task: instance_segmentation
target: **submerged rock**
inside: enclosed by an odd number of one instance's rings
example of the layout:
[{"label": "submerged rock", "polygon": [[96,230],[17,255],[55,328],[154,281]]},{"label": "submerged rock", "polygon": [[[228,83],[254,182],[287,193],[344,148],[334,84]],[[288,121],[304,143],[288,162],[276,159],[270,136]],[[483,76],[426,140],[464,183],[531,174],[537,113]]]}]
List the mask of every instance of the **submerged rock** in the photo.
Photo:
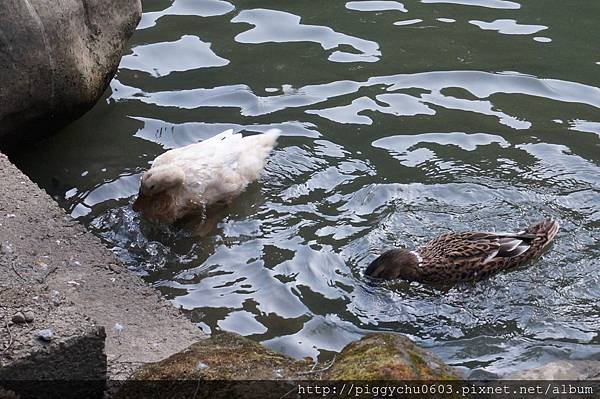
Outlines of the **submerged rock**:
[{"label": "submerged rock", "polygon": [[508,375],[504,379],[515,380],[569,380],[573,381],[578,380],[596,380],[600,379],[600,361],[579,360],[575,361],[570,361],[562,360],[548,363],[542,366],[519,372]]},{"label": "submerged rock", "polygon": [[408,338],[398,334],[388,333],[375,333],[365,336],[360,340],[349,344],[343,349],[330,369],[326,371],[322,378],[330,380],[448,380],[460,379],[459,372],[451,368],[429,351],[418,347]]},{"label": "submerged rock", "polygon": [[0,88],[0,144],[5,147],[21,142],[34,140],[73,121],[93,106],[103,93],[115,72],[128,39],[133,32],[141,16],[141,4],[139,0],[84,0],[80,1],[62,0],[49,1],[43,0],[1,0],[0,6],[0,74],[2,81]]}]

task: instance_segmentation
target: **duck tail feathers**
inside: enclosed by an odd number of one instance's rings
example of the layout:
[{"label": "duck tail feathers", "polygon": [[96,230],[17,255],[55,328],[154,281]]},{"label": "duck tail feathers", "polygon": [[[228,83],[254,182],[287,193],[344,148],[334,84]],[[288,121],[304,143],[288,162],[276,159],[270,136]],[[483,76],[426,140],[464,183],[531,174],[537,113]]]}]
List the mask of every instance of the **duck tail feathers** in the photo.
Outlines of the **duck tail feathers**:
[{"label": "duck tail feathers", "polygon": [[277,143],[277,140],[280,136],[282,132],[281,130],[276,128],[274,128],[267,130],[264,134],[258,135],[263,138],[262,139],[261,141],[267,146],[271,147],[271,149],[275,147]]},{"label": "duck tail feathers", "polygon": [[272,129],[268,129],[264,134],[266,135],[273,136],[276,138],[277,138],[281,135],[282,131],[280,129],[276,128],[270,128]]},{"label": "duck tail feathers", "polygon": [[547,218],[527,228],[526,232],[530,234],[541,235],[545,236],[547,243],[551,242],[555,237],[560,227],[559,223],[553,218]]},{"label": "duck tail feathers", "polygon": [[[264,152],[261,156],[266,157],[271,150],[276,146],[277,140],[281,133],[281,130],[277,129],[270,129],[264,133],[244,137],[245,142],[254,146],[256,151],[257,149],[259,153]],[[262,148],[262,151],[258,150]]]},{"label": "duck tail feathers", "polygon": [[238,168],[248,181],[252,181],[257,179],[262,170],[265,166],[268,157],[270,153],[277,144],[277,139],[281,132],[279,129],[271,129],[265,133],[252,135],[244,137],[242,143],[244,149],[238,160]]}]

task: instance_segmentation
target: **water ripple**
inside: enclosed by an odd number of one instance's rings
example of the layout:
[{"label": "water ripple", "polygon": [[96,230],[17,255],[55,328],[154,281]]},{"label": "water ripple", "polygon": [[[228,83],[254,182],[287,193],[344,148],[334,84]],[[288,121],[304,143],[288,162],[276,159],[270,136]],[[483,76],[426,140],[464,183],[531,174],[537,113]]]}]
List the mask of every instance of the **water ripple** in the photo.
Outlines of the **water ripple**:
[{"label": "water ripple", "polygon": [[475,6],[496,9],[520,9],[521,5],[516,2],[504,0],[421,0],[422,3],[430,4],[434,4],[441,3],[462,5],[469,6]]},{"label": "water ripple", "polygon": [[[496,115],[503,123],[518,129],[527,129],[530,124],[495,110],[490,102],[473,101],[442,95],[442,89],[461,88],[472,94],[479,99],[486,99],[495,94],[519,94],[547,98],[555,101],[581,103],[600,108],[600,88],[574,82],[552,79],[541,79],[531,76],[515,73],[492,73],[476,71],[438,71],[412,74],[404,74],[372,77],[364,82],[340,81],[291,89],[280,95],[258,96],[246,85],[240,84],[220,87],[146,93],[131,87],[121,87],[114,91],[112,97],[117,100],[130,99],[166,107],[175,107],[189,109],[204,107],[240,107],[242,115],[253,116],[263,115],[290,108],[309,106],[356,92],[359,88],[376,87],[386,87],[385,92],[392,92],[410,89],[421,89],[430,92],[417,97],[403,94],[378,96],[382,101],[391,100],[388,107],[382,107],[368,98],[359,98],[346,108],[313,110],[307,112],[323,115],[335,121],[349,111],[350,115],[355,114],[353,121],[369,124],[369,119],[356,114],[362,110],[388,111],[393,114],[400,115],[407,110],[405,115],[431,114],[435,113],[426,105],[432,103],[445,107],[477,112],[488,115]],[[417,111],[411,111],[411,107]]]},{"label": "water ripple", "polygon": [[408,12],[404,4],[396,1],[384,1],[370,0],[368,1],[350,1],[346,3],[345,7],[351,10],[364,11],[377,11],[396,10],[404,13]]},{"label": "water ripple", "polygon": [[502,34],[513,35],[530,35],[539,32],[548,28],[547,26],[539,25],[518,24],[516,20],[508,19],[501,19],[489,22],[474,20],[468,22],[484,30],[492,30],[497,31]]},{"label": "water ripple", "polygon": [[120,67],[124,69],[128,69],[146,72],[160,76],[167,75],[173,72],[193,70],[198,68],[219,67],[229,64],[229,61],[215,54],[211,49],[211,45],[202,41],[197,36],[185,35],[175,42],[166,42],[150,44],[134,47],[131,54],[123,56]]},{"label": "water ripple", "polygon": [[139,30],[154,27],[159,19],[165,16],[192,16],[207,17],[227,14],[236,8],[229,2],[222,0],[204,0],[200,1],[194,0],[175,0],[171,6],[162,11],[154,12],[145,12],[137,28]]},{"label": "water ripple", "polygon": [[335,62],[377,62],[381,54],[377,43],[334,31],[331,27],[300,24],[302,17],[281,11],[264,9],[254,9],[241,11],[231,22],[238,23],[246,23],[256,26],[251,29],[236,36],[235,40],[241,43],[257,44],[270,42],[283,43],[308,41],[320,44],[325,51],[345,45],[353,48],[360,53],[350,53],[338,50],[331,53],[328,59]]}]

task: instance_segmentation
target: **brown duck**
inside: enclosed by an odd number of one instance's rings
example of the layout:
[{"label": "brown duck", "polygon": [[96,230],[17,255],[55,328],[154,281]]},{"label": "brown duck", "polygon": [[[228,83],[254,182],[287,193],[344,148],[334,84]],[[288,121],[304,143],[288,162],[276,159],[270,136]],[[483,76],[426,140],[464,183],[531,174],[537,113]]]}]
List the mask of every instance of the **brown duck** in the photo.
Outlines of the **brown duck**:
[{"label": "brown duck", "polygon": [[514,233],[500,233],[468,232],[443,234],[413,251],[405,249],[395,249],[387,251],[376,259],[367,267],[365,274],[373,278],[388,279],[400,279],[430,283],[452,283],[483,279],[494,273],[519,266],[540,255],[543,250],[555,237],[560,225],[553,219],[545,219],[520,232]]}]

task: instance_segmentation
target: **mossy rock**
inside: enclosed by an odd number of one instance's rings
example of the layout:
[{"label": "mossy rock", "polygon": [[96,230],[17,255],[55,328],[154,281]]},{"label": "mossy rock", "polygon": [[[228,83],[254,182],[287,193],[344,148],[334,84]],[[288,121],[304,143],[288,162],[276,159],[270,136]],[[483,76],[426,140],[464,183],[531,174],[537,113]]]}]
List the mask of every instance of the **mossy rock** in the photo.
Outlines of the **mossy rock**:
[{"label": "mossy rock", "polygon": [[264,380],[291,379],[299,372],[307,370],[311,367],[307,362],[296,360],[270,350],[258,343],[233,333],[225,332],[212,334],[211,337],[195,343],[185,350],[159,362],[147,365],[138,370],[130,379],[135,380]]},{"label": "mossy rock", "polygon": [[[279,398],[292,388],[289,381],[312,366],[309,362],[296,360],[274,352],[253,341],[233,333],[221,332],[194,344],[188,348],[161,361],[143,366],[135,372],[131,378],[116,388],[115,397],[119,399],[144,397],[155,398],[207,397],[216,398],[265,398],[265,380],[281,380],[269,385],[269,394],[274,394]],[[249,383],[235,384],[238,380],[253,380]]]},{"label": "mossy rock", "polygon": [[322,378],[329,380],[451,380],[460,379],[460,374],[448,366],[444,362],[428,351],[418,347],[409,339],[399,334],[387,333],[376,333],[365,336],[361,340],[348,344],[337,357],[330,369],[323,373]]}]

